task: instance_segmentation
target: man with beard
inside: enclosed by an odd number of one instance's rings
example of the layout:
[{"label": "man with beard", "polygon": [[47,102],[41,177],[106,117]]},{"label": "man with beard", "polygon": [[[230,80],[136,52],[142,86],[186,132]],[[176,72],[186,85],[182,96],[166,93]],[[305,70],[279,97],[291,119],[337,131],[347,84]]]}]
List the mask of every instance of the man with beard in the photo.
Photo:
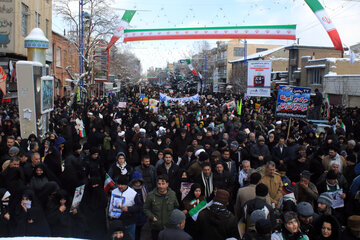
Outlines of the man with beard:
[{"label": "man with beard", "polygon": [[152,191],[155,187],[156,175],[156,170],[154,166],[150,164],[150,158],[148,155],[144,155],[141,161],[141,165],[135,167],[135,172],[137,172],[141,173],[142,177],[143,177],[144,183],[148,190],[148,191]]}]

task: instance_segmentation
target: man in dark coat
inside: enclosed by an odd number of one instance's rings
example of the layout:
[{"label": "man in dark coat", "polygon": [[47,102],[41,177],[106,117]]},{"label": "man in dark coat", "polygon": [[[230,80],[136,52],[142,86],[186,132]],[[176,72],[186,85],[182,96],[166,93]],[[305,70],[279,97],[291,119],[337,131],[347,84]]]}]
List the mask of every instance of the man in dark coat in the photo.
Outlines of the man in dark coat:
[{"label": "man in dark coat", "polygon": [[259,167],[265,164],[266,163],[264,160],[266,156],[270,156],[271,154],[269,150],[267,145],[265,143],[265,139],[263,136],[259,136],[258,139],[258,143],[252,146],[250,149],[251,159],[252,157],[251,165],[255,168]]},{"label": "man in dark coat", "polygon": [[272,158],[273,160],[276,164],[278,166],[281,164],[286,164],[284,163],[288,162],[288,156],[287,146],[286,146],[284,137],[280,137],[278,144],[276,144],[272,152]]},{"label": "man in dark coat", "polygon": [[214,203],[199,213],[197,221],[198,222],[199,230],[202,234],[201,239],[204,240],[214,240],[225,239],[233,237],[237,239],[239,238],[237,223],[235,216],[231,212],[226,209],[230,195],[227,191],[222,189],[218,189],[214,198]]}]

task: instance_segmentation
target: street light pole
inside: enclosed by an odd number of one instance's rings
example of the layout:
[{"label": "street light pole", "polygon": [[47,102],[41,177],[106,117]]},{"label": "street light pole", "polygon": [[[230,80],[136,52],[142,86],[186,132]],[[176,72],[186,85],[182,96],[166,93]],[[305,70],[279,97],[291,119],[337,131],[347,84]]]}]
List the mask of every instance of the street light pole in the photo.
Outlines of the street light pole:
[{"label": "street light pole", "polygon": [[206,86],[207,72],[207,56],[205,53],[204,62],[204,91],[206,94]]}]

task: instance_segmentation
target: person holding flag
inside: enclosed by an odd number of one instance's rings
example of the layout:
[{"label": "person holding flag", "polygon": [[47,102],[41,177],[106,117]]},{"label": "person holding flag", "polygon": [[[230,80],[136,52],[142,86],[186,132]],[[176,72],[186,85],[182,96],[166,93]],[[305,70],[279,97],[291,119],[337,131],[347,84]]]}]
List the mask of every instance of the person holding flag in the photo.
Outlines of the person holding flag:
[{"label": "person holding flag", "polygon": [[200,211],[204,209],[207,203],[205,199],[205,197],[201,189],[201,185],[197,183],[194,183],[191,187],[190,191],[187,196],[183,199],[183,204],[185,209],[182,211],[187,214],[185,215],[187,216],[186,220],[185,231],[191,235],[194,239],[198,239],[199,237],[200,232],[198,231],[197,222],[196,222],[198,214],[200,213]]}]

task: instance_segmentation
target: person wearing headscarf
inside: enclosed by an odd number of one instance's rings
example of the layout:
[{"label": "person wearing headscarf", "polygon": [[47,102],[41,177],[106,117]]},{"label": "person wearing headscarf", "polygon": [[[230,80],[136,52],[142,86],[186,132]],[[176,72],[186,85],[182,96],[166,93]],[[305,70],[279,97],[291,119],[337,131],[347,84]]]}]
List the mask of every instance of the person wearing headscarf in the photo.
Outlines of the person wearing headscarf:
[{"label": "person wearing headscarf", "polygon": [[182,205],[184,206],[184,211],[186,214],[186,221],[185,228],[184,230],[191,235],[194,239],[198,239],[200,233],[197,228],[197,222],[189,215],[189,211],[195,207],[201,202],[206,199],[201,189],[201,185],[197,183],[194,183],[191,187],[190,191],[182,201]]},{"label": "person wearing headscarf", "polygon": [[321,216],[317,224],[316,225],[316,233],[314,239],[315,240],[337,240],[341,239],[340,236],[341,232],[340,231],[340,226],[337,220],[334,216],[325,214]]},{"label": "person wearing headscarf", "polygon": [[274,240],[309,240],[309,238],[306,234],[302,233],[300,229],[300,225],[297,214],[293,211],[289,211],[284,213],[283,218],[283,225],[281,231],[282,232],[276,232],[272,234],[271,239]]},{"label": "person wearing headscarf", "polygon": [[127,164],[126,157],[125,153],[121,152],[119,152],[116,156],[116,162],[113,163],[108,172],[109,176],[113,179],[117,179],[120,176],[126,176],[130,179],[131,179],[133,172],[133,167]]}]

